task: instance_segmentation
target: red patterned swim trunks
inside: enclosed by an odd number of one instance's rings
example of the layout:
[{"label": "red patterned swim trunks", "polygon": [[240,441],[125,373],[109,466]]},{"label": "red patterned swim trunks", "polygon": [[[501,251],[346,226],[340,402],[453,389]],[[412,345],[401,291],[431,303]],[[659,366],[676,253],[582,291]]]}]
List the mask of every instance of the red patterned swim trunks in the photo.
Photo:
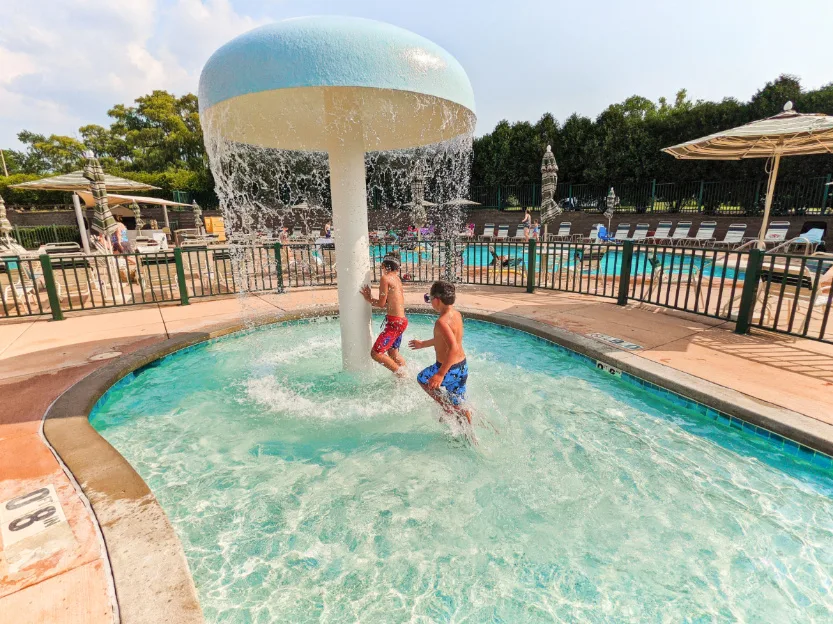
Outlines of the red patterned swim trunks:
[{"label": "red patterned swim trunks", "polygon": [[373,353],[384,353],[392,349],[399,349],[401,344],[403,334],[407,327],[408,323],[407,318],[403,317],[386,316],[385,324],[384,328],[378,337],[373,347]]}]

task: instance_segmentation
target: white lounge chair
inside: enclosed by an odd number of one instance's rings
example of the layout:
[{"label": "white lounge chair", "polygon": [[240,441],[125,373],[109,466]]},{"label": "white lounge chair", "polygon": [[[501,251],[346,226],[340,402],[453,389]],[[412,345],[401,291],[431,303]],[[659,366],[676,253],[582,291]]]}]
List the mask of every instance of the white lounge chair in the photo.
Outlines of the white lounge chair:
[{"label": "white lounge chair", "polygon": [[488,223],[484,225],[484,229],[482,234],[480,237],[481,240],[489,240],[494,238],[495,232],[495,225],[492,223]]},{"label": "white lounge chair", "polygon": [[786,241],[787,234],[791,223],[783,220],[778,222],[771,222],[768,227],[764,237],[764,241],[767,246],[771,245],[776,246]]},{"label": "white lounge chair", "polygon": [[[3,291],[2,307],[9,308],[13,307],[20,311],[22,305],[28,313],[32,313],[35,309],[39,309],[40,294],[45,291],[42,273],[38,272],[34,262],[21,261],[20,257],[6,257],[7,266],[6,271],[12,283],[6,286]],[[14,281],[15,272],[18,278]]]},{"label": "white lounge chair", "polygon": [[631,227],[629,223],[620,223],[617,227],[616,231],[613,237],[615,240],[620,241],[628,240],[628,238],[630,231],[630,227]]},{"label": "white lounge chair", "polygon": [[672,226],[673,225],[671,221],[660,221],[658,224],[653,236],[644,238],[646,241],[657,244],[669,238]]},{"label": "white lounge chair", "polygon": [[513,236],[511,240],[516,241],[521,241],[525,239],[525,234],[524,232],[525,228],[521,225],[516,228],[516,232],[514,238]]},{"label": "white lounge chair", "polygon": [[590,232],[585,242],[596,243],[600,242],[599,239],[599,231],[603,224],[594,224],[591,228]]},{"label": "white lounge chair", "polygon": [[681,241],[685,240],[689,235],[692,223],[691,221],[682,221],[677,223],[677,225],[674,231],[668,240],[672,244],[681,244]]},{"label": "white lounge chair", "polygon": [[646,236],[648,236],[648,232],[651,228],[651,223],[637,223],[635,228],[631,237],[624,240],[637,241],[644,241]]},{"label": "white lounge chair", "polygon": [[730,225],[723,239],[724,240],[712,242],[715,247],[725,247],[729,249],[733,249],[739,246],[743,243],[745,234],[747,227],[747,223],[736,223]]},{"label": "white lounge chair", "polygon": [[572,239],[571,232],[571,222],[562,222],[559,224],[559,228],[556,234],[549,234],[549,241],[567,241]]},{"label": "white lounge chair", "polygon": [[496,241],[504,241],[508,240],[509,230],[509,225],[502,225],[498,227],[498,230],[494,237]]},{"label": "white lounge chair", "polygon": [[704,222],[706,221],[700,223],[697,231],[693,237],[688,237],[680,241],[681,244],[687,244],[700,246],[704,246],[706,242],[714,242],[714,233],[718,223],[714,221]]}]

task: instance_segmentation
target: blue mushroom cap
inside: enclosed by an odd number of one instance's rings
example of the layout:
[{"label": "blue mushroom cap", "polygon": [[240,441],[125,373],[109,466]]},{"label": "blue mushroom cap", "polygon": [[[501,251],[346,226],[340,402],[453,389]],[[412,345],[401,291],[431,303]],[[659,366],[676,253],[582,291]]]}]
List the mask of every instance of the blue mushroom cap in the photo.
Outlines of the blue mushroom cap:
[{"label": "blue mushroom cap", "polygon": [[239,36],[218,49],[209,59],[200,76],[199,97],[201,110],[242,95],[282,89],[313,87],[358,87],[406,91],[440,98],[463,107],[474,113],[475,105],[471,84],[461,65],[443,48],[420,36],[396,26],[372,20],[351,17],[320,16],[291,19],[266,25]]}]

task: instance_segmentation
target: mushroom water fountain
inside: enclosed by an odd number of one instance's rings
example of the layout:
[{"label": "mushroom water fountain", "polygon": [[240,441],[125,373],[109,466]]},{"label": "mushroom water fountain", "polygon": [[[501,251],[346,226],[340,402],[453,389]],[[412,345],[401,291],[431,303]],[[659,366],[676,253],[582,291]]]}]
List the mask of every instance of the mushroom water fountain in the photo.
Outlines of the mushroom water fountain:
[{"label": "mushroom water fountain", "polygon": [[[234,164],[222,160],[222,145],[254,146],[268,150],[326,153],[329,164],[329,187],[333,213],[343,365],[350,372],[370,367],[371,311],[358,291],[370,280],[370,253],[367,216],[366,153],[420,148],[471,135],[475,124],[473,91],[464,69],[446,50],[418,35],[391,25],[366,19],[339,17],[307,17],[287,20],[260,27],[231,40],[212,55],[200,76],[199,95],[201,121],[215,181],[233,174]],[[223,205],[224,212],[235,207]]]}]

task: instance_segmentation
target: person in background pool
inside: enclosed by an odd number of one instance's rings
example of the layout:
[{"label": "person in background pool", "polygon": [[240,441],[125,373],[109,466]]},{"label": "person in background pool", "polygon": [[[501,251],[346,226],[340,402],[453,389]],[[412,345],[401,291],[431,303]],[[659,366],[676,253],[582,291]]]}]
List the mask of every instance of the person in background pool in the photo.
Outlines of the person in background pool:
[{"label": "person in background pool", "polygon": [[466,357],[462,344],[463,336],[463,320],[461,314],[453,307],[456,300],[456,290],[453,284],[443,281],[437,281],[432,284],[429,294],[425,294],[425,299],[439,315],[434,327],[433,339],[425,341],[412,340],[408,343],[411,349],[421,349],[433,346],[435,350],[436,362],[419,373],[417,379],[421,387],[448,412],[463,417],[471,425],[471,412],[464,405],[468,372]]},{"label": "person in background pool", "polygon": [[379,288],[379,299],[373,299],[371,288],[367,285],[363,286],[360,292],[367,302],[373,307],[386,308],[386,316],[383,328],[372,348],[371,355],[372,359],[401,377],[406,373],[405,368],[405,361],[399,352],[403,334],[407,327],[408,321],[405,315],[404,296],[402,284],[400,277],[400,258],[398,253],[392,252],[384,257],[381,263],[382,271]]}]

